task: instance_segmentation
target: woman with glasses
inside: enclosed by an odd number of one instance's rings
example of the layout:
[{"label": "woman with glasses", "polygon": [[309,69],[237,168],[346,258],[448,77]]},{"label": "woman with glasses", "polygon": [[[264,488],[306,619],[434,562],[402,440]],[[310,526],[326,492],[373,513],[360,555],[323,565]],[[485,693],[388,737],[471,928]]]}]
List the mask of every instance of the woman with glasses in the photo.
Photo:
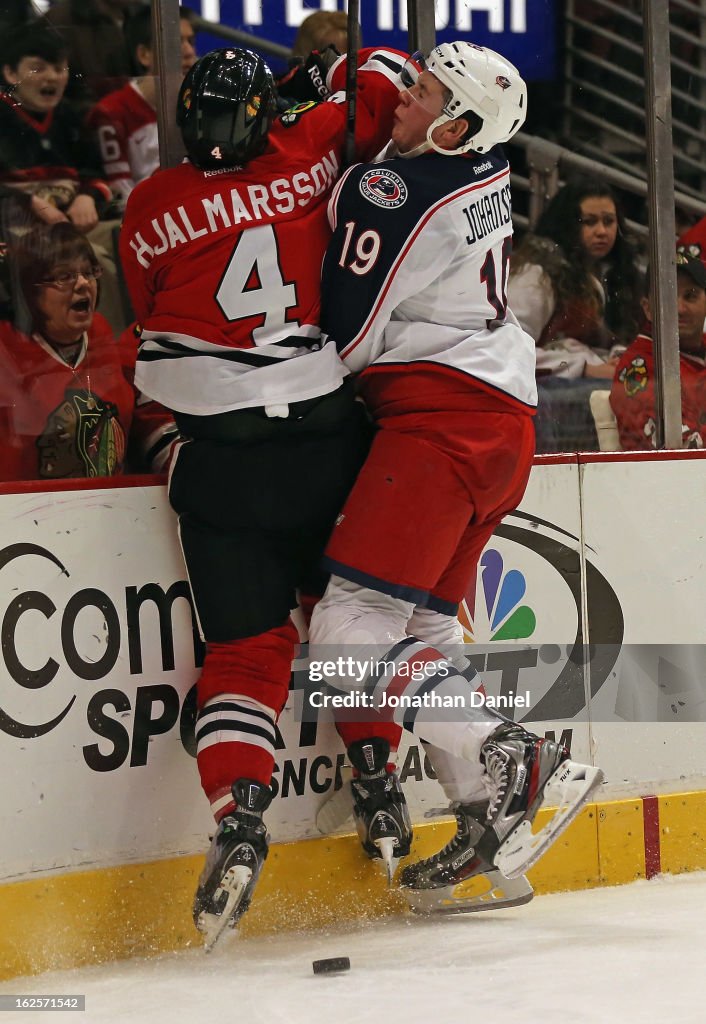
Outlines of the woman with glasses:
[{"label": "woman with glasses", "polygon": [[609,387],[620,353],[635,335],[640,321],[640,273],[636,264],[636,249],[629,236],[617,196],[605,181],[579,176],[569,182],[553,197],[541,216],[534,233],[528,233],[512,255],[507,298],[517,318],[536,343],[539,401],[536,422],[538,452],[597,448],[597,444],[587,397],[595,387]]},{"label": "woman with glasses", "polygon": [[15,299],[14,322],[0,322],[0,358],[3,368],[0,396],[0,481],[112,476],[124,472],[129,448],[136,468],[158,471],[176,434],[171,417],[154,403],[137,406],[133,379],[137,343],[129,331],[117,342],[106,319],[96,311],[102,269],[88,240],[68,222],[37,228],[17,241],[6,255],[6,265]]}]

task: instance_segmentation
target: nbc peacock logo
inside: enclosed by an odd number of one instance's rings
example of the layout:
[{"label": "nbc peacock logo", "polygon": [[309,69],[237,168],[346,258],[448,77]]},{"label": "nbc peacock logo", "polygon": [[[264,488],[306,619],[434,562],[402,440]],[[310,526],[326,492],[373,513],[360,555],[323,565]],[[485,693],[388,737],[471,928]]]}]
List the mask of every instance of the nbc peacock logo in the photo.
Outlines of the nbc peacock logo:
[{"label": "nbc peacock logo", "polygon": [[526,576],[516,568],[506,569],[502,553],[493,547],[483,553],[479,563],[479,568],[459,609],[459,620],[462,625],[465,643],[483,643],[489,641],[514,641],[527,639],[533,635],[537,622],[535,613],[529,605],[523,602],[527,589]]}]

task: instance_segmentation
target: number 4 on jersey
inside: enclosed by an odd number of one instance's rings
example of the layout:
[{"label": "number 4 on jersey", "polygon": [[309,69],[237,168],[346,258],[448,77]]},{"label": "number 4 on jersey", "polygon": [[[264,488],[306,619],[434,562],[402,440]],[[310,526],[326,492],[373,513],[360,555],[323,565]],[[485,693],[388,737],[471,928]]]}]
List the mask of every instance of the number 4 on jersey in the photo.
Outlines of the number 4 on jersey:
[{"label": "number 4 on jersey", "polygon": [[282,339],[300,324],[287,318],[287,312],[298,305],[296,285],[284,281],[281,270],[276,236],[273,225],[265,225],[254,228],[249,228],[241,234],[233,251],[215,296],[217,302],[227,320],[231,322],[250,317],[264,317],[264,324],[251,330],[254,345],[264,345]]}]

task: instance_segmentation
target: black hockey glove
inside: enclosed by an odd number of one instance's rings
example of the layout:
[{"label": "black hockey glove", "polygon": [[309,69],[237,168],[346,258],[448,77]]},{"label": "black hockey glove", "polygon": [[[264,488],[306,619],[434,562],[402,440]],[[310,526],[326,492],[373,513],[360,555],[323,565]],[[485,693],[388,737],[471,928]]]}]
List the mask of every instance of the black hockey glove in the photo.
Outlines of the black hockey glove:
[{"label": "black hockey glove", "polygon": [[311,101],[320,102],[326,100],[331,94],[326,85],[326,77],[328,72],[340,55],[338,51],[332,44],[321,51],[313,50],[276,83],[281,98],[297,103]]}]

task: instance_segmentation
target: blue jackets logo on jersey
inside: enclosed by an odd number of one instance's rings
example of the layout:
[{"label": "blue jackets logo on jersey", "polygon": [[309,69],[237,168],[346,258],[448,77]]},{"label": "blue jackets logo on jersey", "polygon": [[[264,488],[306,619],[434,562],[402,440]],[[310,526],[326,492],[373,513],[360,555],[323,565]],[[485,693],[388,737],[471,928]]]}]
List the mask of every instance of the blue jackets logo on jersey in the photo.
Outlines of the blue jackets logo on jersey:
[{"label": "blue jackets logo on jersey", "polygon": [[376,205],[385,208],[394,208],[402,206],[406,201],[408,193],[407,187],[401,177],[394,172],[386,169],[374,168],[364,173],[361,179],[359,187],[361,194],[367,199]]}]

